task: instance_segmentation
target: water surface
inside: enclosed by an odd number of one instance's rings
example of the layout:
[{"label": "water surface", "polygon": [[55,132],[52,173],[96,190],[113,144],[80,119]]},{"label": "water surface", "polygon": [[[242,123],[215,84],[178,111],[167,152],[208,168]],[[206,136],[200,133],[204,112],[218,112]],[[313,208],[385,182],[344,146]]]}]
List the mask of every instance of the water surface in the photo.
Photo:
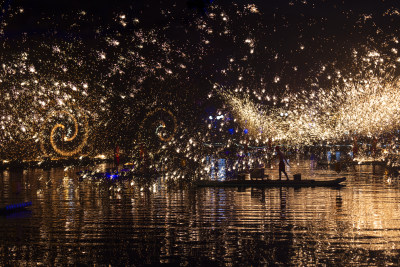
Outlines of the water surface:
[{"label": "water surface", "polygon": [[[334,170],[317,168],[311,161],[292,162],[289,175],[300,172],[304,177],[322,180],[347,176],[346,186],[342,188],[268,188],[264,189],[210,188],[167,188],[161,179],[151,188],[143,188],[129,181],[119,182],[107,182],[79,181],[75,175],[76,169],[65,169],[10,171],[0,172],[0,207],[17,202],[32,201],[33,205],[26,211],[0,217],[0,264],[5,265],[44,265],[48,266],[74,264],[101,265],[121,265],[140,266],[158,263],[170,263],[182,265],[255,265],[264,264],[291,265],[400,265],[400,189],[398,178],[392,177],[380,166],[353,166],[338,174]],[[271,179],[277,178],[277,169],[270,169]]]}]

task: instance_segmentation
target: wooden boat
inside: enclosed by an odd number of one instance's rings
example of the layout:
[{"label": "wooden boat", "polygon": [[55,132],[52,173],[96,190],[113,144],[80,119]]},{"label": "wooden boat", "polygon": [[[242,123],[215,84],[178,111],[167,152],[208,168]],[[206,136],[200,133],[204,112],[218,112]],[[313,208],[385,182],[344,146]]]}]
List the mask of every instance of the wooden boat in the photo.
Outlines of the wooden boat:
[{"label": "wooden boat", "polygon": [[157,176],[158,173],[154,170],[150,170],[147,172],[134,171],[133,169],[122,169],[121,171],[97,172],[88,170],[77,172],[78,177],[80,180],[87,179],[95,179],[116,180],[122,180],[131,179],[139,177],[145,178],[149,178]]},{"label": "wooden boat", "polygon": [[322,166],[334,166],[339,163],[340,165],[344,166],[348,166],[367,165],[385,165],[388,163],[385,161],[381,161],[378,160],[374,161],[342,161],[336,162],[332,161],[332,162],[323,161],[319,161],[318,160],[317,165]]},{"label": "wooden boat", "polygon": [[317,186],[321,187],[325,186],[329,187],[340,186],[340,183],[347,179],[343,177],[335,179],[327,180],[239,180],[217,181],[201,180],[196,182],[195,185],[199,187],[317,187]]},{"label": "wooden boat", "polygon": [[0,208],[0,215],[7,215],[12,213],[21,211],[25,210],[25,208],[32,205],[32,202],[22,202],[24,203],[20,203],[8,205],[6,207],[2,208]]},{"label": "wooden boat", "polygon": [[133,176],[133,172],[129,171],[125,171],[115,172],[117,171],[111,172],[97,172],[86,170],[87,171],[83,171],[77,172],[78,177],[81,179],[111,179],[109,180],[117,179],[132,178]]}]

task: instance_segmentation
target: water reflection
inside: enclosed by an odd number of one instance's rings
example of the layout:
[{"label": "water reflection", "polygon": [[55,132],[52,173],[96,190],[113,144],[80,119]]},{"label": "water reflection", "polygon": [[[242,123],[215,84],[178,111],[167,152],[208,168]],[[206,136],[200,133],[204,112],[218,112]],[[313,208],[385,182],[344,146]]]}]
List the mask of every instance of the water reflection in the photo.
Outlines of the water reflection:
[{"label": "water reflection", "polygon": [[28,264],[59,265],[77,264],[100,265],[132,265],[141,266],[154,263],[173,263],[183,265],[215,264],[226,265],[257,265],[261,263],[288,265],[358,265],[362,264],[377,265],[399,265],[400,243],[400,189],[398,178],[389,176],[381,166],[353,166],[338,174],[333,170],[316,168],[316,164],[309,161],[292,162],[294,171],[316,179],[326,179],[345,175],[348,179],[346,187],[340,189],[328,188],[294,188],[241,189],[233,188],[168,188],[161,179],[151,188],[140,187],[130,181],[117,182],[101,181],[80,181],[76,178],[74,169],[26,170],[22,172],[0,172],[0,188],[1,206],[15,202],[32,201],[34,205],[25,213],[17,213],[7,217],[0,217],[0,262],[4,265],[24,265]]}]

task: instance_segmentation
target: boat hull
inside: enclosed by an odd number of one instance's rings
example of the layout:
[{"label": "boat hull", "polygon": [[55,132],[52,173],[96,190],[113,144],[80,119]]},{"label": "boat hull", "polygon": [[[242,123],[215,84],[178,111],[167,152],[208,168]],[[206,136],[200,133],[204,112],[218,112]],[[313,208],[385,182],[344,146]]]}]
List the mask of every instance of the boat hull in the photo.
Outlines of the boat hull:
[{"label": "boat hull", "polygon": [[196,182],[196,186],[201,187],[306,187],[329,186],[342,186],[339,184],[347,179],[343,177],[335,179],[326,181],[312,180],[242,180],[220,181],[204,181],[206,180]]},{"label": "boat hull", "polygon": [[9,205],[3,208],[0,208],[0,215],[8,215],[12,213],[21,212],[19,211],[24,211],[26,207],[28,207],[32,205],[32,202],[28,201],[30,202],[26,202],[14,204]]}]

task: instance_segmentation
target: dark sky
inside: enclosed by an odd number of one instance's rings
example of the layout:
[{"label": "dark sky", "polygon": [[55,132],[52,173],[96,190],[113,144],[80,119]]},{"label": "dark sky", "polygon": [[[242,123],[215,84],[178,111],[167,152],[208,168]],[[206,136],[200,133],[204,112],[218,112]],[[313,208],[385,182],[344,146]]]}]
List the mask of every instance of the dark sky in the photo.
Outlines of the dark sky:
[{"label": "dark sky", "polygon": [[[273,79],[278,76],[293,87],[295,82],[303,87],[308,85],[310,79],[317,76],[322,66],[349,70],[350,59],[354,50],[379,50],[383,53],[388,53],[387,48],[391,48],[388,41],[399,34],[400,16],[396,15],[397,1],[370,0],[366,1],[281,1],[239,1],[215,0],[207,9],[207,13],[214,13],[217,17],[211,18],[187,7],[187,1],[95,1],[33,1],[4,0],[2,7],[8,9],[24,8],[23,14],[14,15],[11,11],[3,12],[2,19],[8,23],[3,29],[5,38],[9,40],[17,40],[22,37],[27,38],[70,38],[84,43],[87,49],[98,48],[102,37],[111,36],[122,39],[133,34],[137,30],[158,32],[157,42],[168,42],[172,50],[186,53],[188,76],[193,76],[195,84],[197,77],[205,78],[232,86],[236,86],[236,79],[231,85],[233,76],[244,76],[250,78],[245,82],[259,84],[261,79],[274,88]],[[147,58],[156,59],[166,55],[150,44],[140,51]],[[247,37],[254,40],[254,53],[249,55],[249,46],[243,42]],[[244,6],[254,4],[260,11],[256,14],[246,11]],[[122,28],[117,19],[120,14],[126,15],[127,26]],[[213,29],[210,35],[198,26],[202,24],[207,24],[206,28]],[[229,19],[226,23],[218,19],[224,13]],[[121,47],[131,45],[127,37],[126,42],[121,42]],[[229,70],[229,75],[220,74],[222,70]],[[238,62],[238,58],[248,57],[246,61]],[[139,19],[139,23],[131,23],[134,18]],[[228,62],[232,57],[237,60],[233,63]],[[205,40],[210,41],[208,45],[203,44]]]},{"label": "dark sky", "polygon": [[[289,90],[298,91],[311,88],[312,84],[329,88],[336,80],[327,78],[334,76],[339,71],[350,76],[366,70],[360,58],[374,50],[388,62],[395,62],[397,57],[393,52],[399,45],[393,40],[399,36],[400,19],[396,1],[371,0],[367,1],[307,0],[275,1],[215,0],[207,9],[207,14],[188,8],[187,1],[69,1],[37,0],[33,1],[5,0],[2,4],[3,36],[3,47],[20,52],[28,49],[32,54],[45,58],[50,54],[39,49],[43,46],[53,49],[56,44],[68,50],[71,58],[64,58],[57,65],[81,63],[80,67],[70,66],[73,71],[70,79],[85,76],[117,93],[129,93],[132,87],[145,89],[152,96],[159,93],[159,98],[164,100],[164,93],[171,94],[173,99],[181,96],[203,100],[212,89],[212,84],[217,83],[231,90],[241,87],[259,91],[265,89],[273,94]],[[53,71],[51,66],[42,63],[44,75]],[[134,54],[127,64],[119,59]],[[108,56],[106,60],[97,60],[102,52]],[[249,7],[253,3],[258,13],[251,12]],[[110,40],[118,40],[119,46],[112,45]],[[173,75],[164,75],[170,70]],[[121,26],[124,20],[127,26]]]}]

